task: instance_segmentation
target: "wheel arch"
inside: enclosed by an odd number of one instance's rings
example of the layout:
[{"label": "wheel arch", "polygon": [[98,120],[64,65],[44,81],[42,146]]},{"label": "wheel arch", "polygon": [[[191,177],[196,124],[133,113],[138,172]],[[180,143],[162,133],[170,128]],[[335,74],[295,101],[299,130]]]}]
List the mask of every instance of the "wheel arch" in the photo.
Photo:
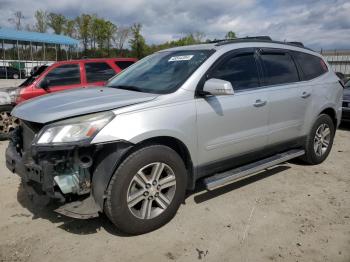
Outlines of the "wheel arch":
[{"label": "wheel arch", "polygon": [[336,112],[333,108],[329,107],[328,107],[324,109],[320,112],[320,114],[318,115],[324,114],[329,115],[332,120],[335,128],[336,130],[337,126],[338,121]]},{"label": "wheel arch", "polygon": [[133,151],[143,147],[147,145],[154,144],[158,144],[166,146],[174,150],[180,156],[184,163],[188,174],[188,180],[187,178],[188,183],[187,188],[189,189],[193,189],[194,187],[194,167],[190,151],[189,150],[185,143],[180,140],[177,138],[170,136],[155,136],[157,137],[152,137],[144,140],[136,144],[135,145]]},{"label": "wheel arch", "polygon": [[93,190],[93,195],[95,200],[103,211],[105,198],[105,193],[110,183],[112,176],[119,166],[129,155],[143,147],[154,144],[167,146],[177,152],[184,162],[188,177],[187,178],[187,189],[191,190],[194,189],[195,181],[195,170],[190,152],[187,146],[180,140],[174,137],[168,136],[157,136],[148,138],[137,143],[133,143],[125,141],[121,141],[116,143],[109,143],[103,146],[102,147],[100,153],[95,160],[96,164],[96,168],[94,170],[92,178]]}]

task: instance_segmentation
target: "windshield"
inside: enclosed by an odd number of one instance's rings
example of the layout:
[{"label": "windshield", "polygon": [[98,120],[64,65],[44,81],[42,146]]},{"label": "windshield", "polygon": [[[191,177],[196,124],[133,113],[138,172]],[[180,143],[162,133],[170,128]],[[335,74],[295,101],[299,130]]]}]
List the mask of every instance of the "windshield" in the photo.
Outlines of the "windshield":
[{"label": "windshield", "polygon": [[43,66],[38,67],[21,85],[20,83],[20,87],[28,86],[28,85],[32,84],[39,75],[45,71],[48,67],[47,65],[43,65]]},{"label": "windshield", "polygon": [[350,78],[345,84],[345,88],[350,88]]},{"label": "windshield", "polygon": [[110,80],[107,84],[108,87],[111,87],[149,93],[164,94],[173,92],[178,89],[197,68],[214,52],[211,50],[183,50],[181,51],[170,51],[160,52],[149,56],[141,60],[121,73]]}]

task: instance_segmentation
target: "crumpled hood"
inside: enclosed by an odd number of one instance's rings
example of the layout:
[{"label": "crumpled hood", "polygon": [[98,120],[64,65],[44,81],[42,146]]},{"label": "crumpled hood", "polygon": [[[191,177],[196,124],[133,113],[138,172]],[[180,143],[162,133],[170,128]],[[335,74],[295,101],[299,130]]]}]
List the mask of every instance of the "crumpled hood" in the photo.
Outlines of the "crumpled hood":
[{"label": "crumpled hood", "polygon": [[33,99],[27,101],[15,107],[12,112],[12,115],[20,119],[32,122],[41,123],[46,123],[65,118],[98,112],[110,110],[130,105],[148,101],[153,99],[158,95],[131,91],[114,88],[102,87],[91,87],[65,91],[46,95]]}]

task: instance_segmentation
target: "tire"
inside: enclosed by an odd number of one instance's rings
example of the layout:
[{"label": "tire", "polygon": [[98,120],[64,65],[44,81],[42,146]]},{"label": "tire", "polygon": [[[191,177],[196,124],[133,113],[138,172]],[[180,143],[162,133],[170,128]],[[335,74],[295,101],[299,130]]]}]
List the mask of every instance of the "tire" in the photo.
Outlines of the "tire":
[{"label": "tire", "polygon": [[[301,159],[308,164],[312,165],[316,165],[322,163],[328,156],[331,150],[333,144],[335,132],[335,127],[333,122],[330,116],[325,114],[321,114],[317,119],[312,128],[309,134],[306,139],[305,146],[305,155]],[[319,134],[322,130],[322,126],[326,127],[324,130],[329,130],[328,143],[328,146],[325,148],[327,138],[325,136],[322,141],[324,142],[320,141]],[[322,145],[319,151],[320,147],[315,144]],[[324,134],[328,133],[327,131],[324,131]],[[319,136],[316,137],[316,132]]]},{"label": "tire", "polygon": [[19,74],[15,73],[12,75],[13,80],[14,79],[19,79]]},{"label": "tire", "polygon": [[[104,209],[107,216],[121,232],[133,235],[141,234],[149,232],[159,228],[169,222],[175,215],[180,205],[184,200],[187,182],[187,174],[185,166],[180,156],[173,150],[167,146],[159,145],[149,145],[139,149],[131,154],[122,162],[113,175],[107,190],[107,196]],[[159,172],[154,172],[154,174],[160,174],[158,180],[159,184],[150,184],[154,179],[148,180],[152,177],[153,171],[163,170]],[[138,202],[129,200],[134,199],[134,195],[139,195],[142,200]],[[135,174],[142,173],[141,179]],[[169,186],[175,181],[175,185]]]}]

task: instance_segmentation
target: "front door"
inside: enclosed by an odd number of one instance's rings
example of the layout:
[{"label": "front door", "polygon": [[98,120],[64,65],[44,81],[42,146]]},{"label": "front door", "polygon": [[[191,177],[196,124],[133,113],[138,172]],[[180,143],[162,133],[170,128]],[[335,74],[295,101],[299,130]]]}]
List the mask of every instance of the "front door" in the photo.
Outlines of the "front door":
[{"label": "front door", "polygon": [[[73,63],[71,64],[67,64],[59,65],[51,69],[43,78],[38,84],[38,87],[34,88],[33,92],[34,96],[44,95],[45,94],[69,89],[82,87],[80,63]],[[47,85],[45,89],[41,87],[43,81],[46,81]]]},{"label": "front door", "polygon": [[267,142],[269,105],[267,95],[265,90],[260,88],[259,72],[257,64],[255,51],[251,49],[239,50],[224,58],[217,65],[208,75],[208,79],[215,78],[230,81],[234,89],[234,95],[216,96],[209,96],[196,99],[197,115],[198,149],[198,158],[200,166],[204,166],[210,163],[221,162],[221,160],[229,159],[264,148]]}]

